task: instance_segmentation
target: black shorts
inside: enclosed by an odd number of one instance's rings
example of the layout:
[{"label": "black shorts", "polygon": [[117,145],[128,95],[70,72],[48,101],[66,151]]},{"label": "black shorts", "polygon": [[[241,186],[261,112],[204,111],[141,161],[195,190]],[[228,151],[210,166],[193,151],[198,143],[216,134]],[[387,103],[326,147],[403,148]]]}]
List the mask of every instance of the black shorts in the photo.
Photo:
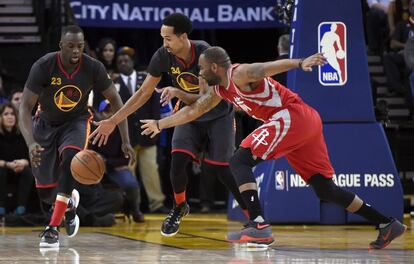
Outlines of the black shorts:
[{"label": "black shorts", "polygon": [[61,155],[64,149],[70,148],[78,150],[84,150],[87,146],[90,129],[90,118],[86,117],[82,117],[71,121],[66,122],[60,125],[52,125],[41,118],[35,119],[33,123],[33,132],[34,140],[41,145],[44,149],[41,155],[41,162],[39,167],[32,167],[33,175],[35,176],[37,188],[49,188],[56,187],[58,183],[59,172],[61,159]]},{"label": "black shorts", "polygon": [[192,122],[175,127],[172,142],[172,153],[177,152],[181,152],[186,153],[193,157],[193,159],[216,165],[227,165],[234,152],[235,148],[234,112],[231,113],[219,118],[213,120],[200,122]]}]

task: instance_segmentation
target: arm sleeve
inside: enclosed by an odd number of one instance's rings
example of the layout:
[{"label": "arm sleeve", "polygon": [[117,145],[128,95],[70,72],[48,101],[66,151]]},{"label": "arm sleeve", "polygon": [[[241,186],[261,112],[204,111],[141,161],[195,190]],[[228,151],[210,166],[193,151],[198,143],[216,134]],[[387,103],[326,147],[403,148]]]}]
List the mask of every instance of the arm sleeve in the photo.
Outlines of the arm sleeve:
[{"label": "arm sleeve", "polygon": [[101,92],[105,91],[108,87],[109,88],[112,83],[112,79],[111,78],[107,72],[104,66],[101,62],[98,62],[97,64],[97,68],[95,72],[94,85],[94,91]]},{"label": "arm sleeve", "polygon": [[159,77],[161,76],[163,72],[167,72],[168,71],[167,66],[168,68],[166,61],[169,59],[167,54],[160,48],[157,51],[152,57],[147,69],[148,73],[155,77]]},{"label": "arm sleeve", "polygon": [[49,74],[42,68],[40,63],[36,62],[32,66],[27,80],[25,84],[25,88],[26,87],[33,92],[37,94],[41,94],[42,88],[46,86],[48,81]]}]

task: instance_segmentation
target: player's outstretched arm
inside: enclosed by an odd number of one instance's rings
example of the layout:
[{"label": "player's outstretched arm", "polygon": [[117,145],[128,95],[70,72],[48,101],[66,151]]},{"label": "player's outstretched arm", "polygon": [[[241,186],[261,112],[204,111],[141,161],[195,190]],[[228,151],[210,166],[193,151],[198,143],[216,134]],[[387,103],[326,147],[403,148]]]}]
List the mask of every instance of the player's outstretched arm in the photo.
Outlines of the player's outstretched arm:
[{"label": "player's outstretched arm", "polygon": [[[122,149],[124,153],[126,158],[130,158],[130,164],[136,163],[135,162],[135,152],[130,144],[130,141],[128,129],[128,124],[126,119],[125,119],[118,124],[122,140]],[[113,84],[111,84],[111,86],[102,93],[106,99],[108,99],[114,110],[115,111],[117,111],[122,108],[123,105],[122,100],[119,94]]]},{"label": "player's outstretched arm", "polygon": [[155,90],[159,93],[161,93],[160,98],[160,103],[164,106],[170,102],[173,98],[177,98],[183,102],[187,105],[194,103],[200,96],[199,94],[192,94],[171,86],[170,86]]},{"label": "player's outstretched arm", "polygon": [[135,94],[131,96],[127,102],[110,118],[96,123],[97,127],[89,137],[90,140],[92,140],[92,144],[98,143],[98,146],[105,145],[108,137],[112,132],[117,124],[118,124],[123,120],[127,118],[130,114],[134,112],[147,102],[161,78],[159,77],[154,77],[148,74],[142,85]]},{"label": "player's outstretched arm", "polygon": [[243,64],[236,68],[235,72],[235,76],[233,77],[237,84],[242,83],[247,83],[256,82],[262,80],[263,78],[272,76],[279,73],[285,72],[298,67],[305,71],[312,71],[312,67],[315,66],[323,65],[326,63],[326,59],[322,53],[316,53],[304,59],[285,59],[267,62],[261,63]]},{"label": "player's outstretched arm", "polygon": [[153,137],[159,133],[161,129],[168,128],[187,123],[192,121],[196,119],[205,113],[209,111],[219,104],[221,100],[221,98],[215,94],[214,90],[206,84],[205,80],[199,77],[200,90],[202,85],[206,91],[198,100],[191,104],[183,108],[174,114],[170,116],[160,120],[140,120],[143,124],[141,127],[143,130],[141,134],[144,135],[149,135]]}]

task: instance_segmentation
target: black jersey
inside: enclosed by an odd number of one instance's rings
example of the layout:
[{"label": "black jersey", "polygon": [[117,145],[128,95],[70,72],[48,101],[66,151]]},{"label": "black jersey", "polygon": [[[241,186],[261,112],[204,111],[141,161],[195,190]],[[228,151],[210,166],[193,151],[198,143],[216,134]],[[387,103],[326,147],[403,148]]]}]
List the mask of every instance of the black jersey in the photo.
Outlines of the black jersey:
[{"label": "black jersey", "polygon": [[35,62],[32,67],[28,78],[25,85],[31,91],[39,95],[39,101],[42,111],[40,116],[48,122],[54,124],[60,124],[74,119],[83,115],[88,116],[88,109],[87,105],[89,93],[93,89],[97,92],[101,92],[109,88],[112,82],[111,78],[107,73],[103,64],[97,60],[83,53],[76,69],[70,74],[66,72],[60,60],[59,52],[53,52],[47,54]]},{"label": "black jersey", "polygon": [[[198,94],[199,90],[198,77],[199,70],[198,63],[198,59],[201,53],[206,49],[210,47],[209,44],[204,41],[198,40],[191,40],[191,46],[192,56],[190,62],[186,63],[179,58],[168,52],[166,48],[162,47],[158,49],[151,59],[147,70],[149,74],[155,77],[161,77],[162,73],[167,72],[171,78],[173,86],[181,89],[189,93],[194,93]],[[226,115],[232,111],[232,105],[222,100],[217,106],[197,119],[197,121],[205,121],[214,119]]]}]

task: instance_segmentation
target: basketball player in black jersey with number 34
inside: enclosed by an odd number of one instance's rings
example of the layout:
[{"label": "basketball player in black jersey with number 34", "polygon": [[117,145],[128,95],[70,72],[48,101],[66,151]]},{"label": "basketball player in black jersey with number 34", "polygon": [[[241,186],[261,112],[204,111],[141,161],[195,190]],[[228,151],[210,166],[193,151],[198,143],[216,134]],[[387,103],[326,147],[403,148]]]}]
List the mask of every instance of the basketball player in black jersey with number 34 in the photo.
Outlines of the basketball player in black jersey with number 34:
[{"label": "basketball player in black jersey with number 34", "polygon": [[[50,204],[54,204],[54,210],[49,224],[41,234],[40,247],[59,247],[58,229],[64,217],[67,235],[71,237],[75,236],[79,227],[79,219],[76,214],[76,208],[79,202],[79,194],[74,188],[75,181],[72,176],[70,169],[70,163],[75,154],[87,146],[91,117],[87,107],[88,96],[91,90],[100,91],[110,102],[113,107],[119,110],[122,106],[122,101],[102,63],[84,54],[84,34],[80,27],[72,25],[63,28],[59,45],[60,51],[47,54],[34,63],[24,88],[20,110],[20,128],[28,146],[33,173],[35,177],[39,196],[42,200]],[[125,154],[133,160],[135,154],[129,143],[129,137],[126,121],[119,124],[123,143],[122,148]],[[40,107],[39,113],[32,122],[31,112],[38,100]]]},{"label": "basketball player in black jersey with number 34", "polygon": [[[165,236],[174,236],[178,231],[180,222],[182,217],[188,214],[189,209],[185,196],[187,181],[186,166],[194,159],[200,158],[199,154],[204,154],[203,169],[206,174],[216,174],[222,183],[230,190],[242,209],[246,208],[242,200],[234,179],[230,171],[228,162],[233,153],[234,147],[233,110],[231,105],[223,101],[219,105],[196,120],[192,122],[175,128],[172,143],[171,181],[174,193],[175,205],[164,221],[161,228],[161,234]],[[150,98],[161,78],[162,73],[167,73],[171,78],[174,87],[165,87],[161,96],[161,101],[168,101],[172,97],[176,97],[185,103],[192,102],[191,98],[198,95],[199,91],[198,76],[199,69],[198,64],[198,56],[210,46],[204,41],[189,40],[188,36],[192,29],[192,24],[189,18],[182,14],[174,13],[164,18],[161,33],[163,40],[163,46],[158,49],[153,56],[147,69],[148,73],[144,82],[138,91],[125,103],[124,107],[109,119],[99,122],[99,126],[90,136],[95,138],[92,143],[105,144],[107,137],[119,122],[138,109]],[[206,149],[204,144],[208,142]]]}]

